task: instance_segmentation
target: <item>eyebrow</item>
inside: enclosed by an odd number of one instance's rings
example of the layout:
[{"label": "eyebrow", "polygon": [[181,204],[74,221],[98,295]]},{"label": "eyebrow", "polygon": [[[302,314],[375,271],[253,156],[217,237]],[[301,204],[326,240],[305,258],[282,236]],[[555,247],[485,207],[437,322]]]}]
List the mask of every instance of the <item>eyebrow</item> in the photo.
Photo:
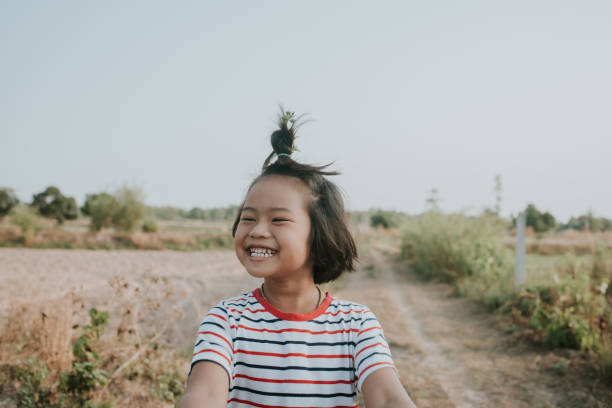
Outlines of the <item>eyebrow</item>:
[{"label": "eyebrow", "polygon": [[[291,213],[292,212],[290,209],[282,207],[270,207],[268,210],[268,212],[278,211],[282,211]],[[243,208],[242,212],[243,211],[249,210],[257,213],[258,211],[253,207],[248,206]]]}]

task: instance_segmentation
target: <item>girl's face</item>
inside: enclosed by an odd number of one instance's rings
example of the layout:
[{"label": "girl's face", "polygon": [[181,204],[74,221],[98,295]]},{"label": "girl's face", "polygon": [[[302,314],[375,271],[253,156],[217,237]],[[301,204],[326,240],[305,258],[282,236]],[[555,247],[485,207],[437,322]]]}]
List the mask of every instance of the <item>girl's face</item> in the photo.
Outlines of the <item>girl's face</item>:
[{"label": "girl's face", "polygon": [[239,260],[251,276],[264,278],[269,277],[283,278],[302,273],[312,275],[312,265],[309,258],[309,243],[311,223],[307,208],[309,189],[297,178],[275,175],[265,177],[253,185],[246,198],[234,239],[234,247]]}]

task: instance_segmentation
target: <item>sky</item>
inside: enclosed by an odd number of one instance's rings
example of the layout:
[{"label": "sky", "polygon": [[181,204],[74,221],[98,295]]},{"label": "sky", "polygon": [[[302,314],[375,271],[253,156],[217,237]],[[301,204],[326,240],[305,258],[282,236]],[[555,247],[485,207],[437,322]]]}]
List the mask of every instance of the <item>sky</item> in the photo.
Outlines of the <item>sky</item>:
[{"label": "sky", "polygon": [[2,1],[0,5],[0,186],[12,188],[23,202],[52,184],[82,205],[87,193],[115,190],[125,184],[142,189],[146,204],[209,208],[239,203],[271,150],[269,135],[275,129],[279,105],[313,119],[298,130],[296,160],[314,164],[330,164],[343,174],[331,178],[343,189],[348,210],[379,208],[415,213],[425,210],[428,193],[436,188],[442,211],[476,213],[495,203],[494,180],[498,173],[502,179],[502,215],[516,214],[531,203],[563,220],[591,209],[596,215],[612,218],[612,23],[611,1],[517,1],[500,2],[482,1],[301,1],[190,1],[174,2],[150,1]]}]

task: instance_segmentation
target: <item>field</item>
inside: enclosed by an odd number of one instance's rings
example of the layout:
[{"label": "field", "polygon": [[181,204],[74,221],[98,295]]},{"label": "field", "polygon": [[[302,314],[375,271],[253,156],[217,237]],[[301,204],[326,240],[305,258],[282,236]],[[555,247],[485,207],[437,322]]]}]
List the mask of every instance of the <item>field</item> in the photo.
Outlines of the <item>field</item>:
[{"label": "field", "polygon": [[[57,401],[63,373],[76,373],[74,344],[86,330],[90,334],[95,326],[88,313],[91,308],[109,312],[109,321],[99,338],[91,335],[91,349],[99,354],[99,359],[91,358],[94,370],[103,370],[107,382],[76,392],[66,404],[79,405],[79,395],[101,405],[111,400],[113,406],[148,407],[172,406],[181,395],[197,326],[208,309],[221,299],[253,289],[259,283],[244,272],[231,249],[213,249],[205,251],[0,248],[0,306],[1,328],[0,363],[3,367],[0,407],[31,406],[28,401]],[[490,312],[477,301],[458,296],[454,284],[418,279],[410,261],[401,258],[402,234],[399,230],[376,230],[362,225],[354,228],[362,259],[358,271],[326,286],[333,296],[368,304],[381,321],[404,386],[419,407],[603,407],[612,405],[612,390],[597,373],[593,355],[565,348],[553,349],[526,341],[521,331],[507,330],[516,324],[508,314]],[[532,280],[545,275],[563,255],[546,256],[533,253],[528,258]],[[183,237],[202,231],[202,224],[165,224],[166,233]],[[84,234],[82,225],[67,225],[68,229]],[[556,244],[566,246],[581,245],[567,240]]]}]

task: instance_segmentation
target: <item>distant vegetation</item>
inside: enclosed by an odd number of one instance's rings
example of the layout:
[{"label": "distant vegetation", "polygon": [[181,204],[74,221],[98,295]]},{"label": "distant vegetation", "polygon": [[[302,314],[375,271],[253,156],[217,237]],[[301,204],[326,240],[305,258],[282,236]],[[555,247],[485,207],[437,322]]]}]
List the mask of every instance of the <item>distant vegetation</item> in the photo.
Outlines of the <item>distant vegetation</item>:
[{"label": "distant vegetation", "polygon": [[[229,228],[238,211],[238,205],[210,208],[193,207],[189,210],[170,206],[146,206],[140,189],[124,186],[113,192],[104,191],[87,194],[83,204],[79,209],[74,198],[63,194],[56,186],[49,186],[33,196],[31,203],[21,203],[11,188],[0,188],[0,222],[5,217],[7,221],[0,223],[0,246],[12,246],[104,249],[123,248],[197,250],[224,247],[231,247],[232,240]],[[598,232],[612,231],[612,220],[595,216],[590,212],[570,219],[566,224],[560,223],[547,211],[541,211],[530,203],[526,209],[526,222],[538,235],[569,229]],[[366,211],[349,211],[346,215],[352,224],[368,224],[373,227],[402,230],[420,216],[380,209],[371,209]],[[501,180],[496,178],[496,207],[485,209],[482,216],[497,223],[505,234],[509,233],[515,223],[515,217],[505,219],[499,216],[501,201]],[[428,194],[426,202],[429,211],[439,211],[439,191],[433,188]],[[91,234],[81,230],[85,222]],[[199,225],[189,221],[203,221]],[[55,225],[49,223],[55,219]]]}]

